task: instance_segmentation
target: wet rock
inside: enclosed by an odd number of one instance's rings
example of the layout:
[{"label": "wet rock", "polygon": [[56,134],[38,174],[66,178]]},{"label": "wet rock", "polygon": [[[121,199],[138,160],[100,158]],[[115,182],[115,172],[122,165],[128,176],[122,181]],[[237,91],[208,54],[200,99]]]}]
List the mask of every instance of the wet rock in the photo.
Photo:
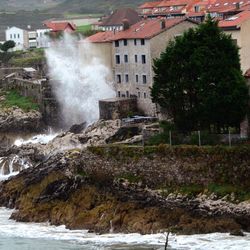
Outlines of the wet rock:
[{"label": "wet rock", "polygon": [[86,122],[82,122],[84,123],[72,125],[68,132],[75,134],[80,134],[82,131],[83,133],[83,131],[86,127]]},{"label": "wet rock", "polygon": [[0,131],[3,132],[37,132],[42,130],[43,126],[42,119],[42,115],[39,111],[33,110],[26,112],[21,109],[16,107],[11,107],[13,108],[0,109]]}]

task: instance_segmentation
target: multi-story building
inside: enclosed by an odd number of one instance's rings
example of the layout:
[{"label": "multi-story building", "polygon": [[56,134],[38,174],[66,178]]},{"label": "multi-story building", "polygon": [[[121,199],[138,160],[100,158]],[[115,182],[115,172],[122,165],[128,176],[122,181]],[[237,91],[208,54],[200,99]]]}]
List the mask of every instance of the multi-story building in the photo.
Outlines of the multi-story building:
[{"label": "multi-story building", "polygon": [[111,53],[111,63],[108,62],[108,58],[104,56],[107,63],[106,64],[112,65],[110,69],[112,71],[114,84],[118,99],[119,98],[125,98],[136,97],[137,99],[138,108],[146,114],[156,116],[157,112],[155,105],[152,103],[150,93],[150,87],[152,87],[154,74],[153,71],[153,59],[158,58],[165,49],[169,41],[181,34],[186,30],[197,25],[197,23],[187,19],[181,18],[175,18],[171,19],[146,19],[133,25],[122,31],[114,33],[112,32],[97,34],[89,38],[89,41],[100,46],[109,46]]}]

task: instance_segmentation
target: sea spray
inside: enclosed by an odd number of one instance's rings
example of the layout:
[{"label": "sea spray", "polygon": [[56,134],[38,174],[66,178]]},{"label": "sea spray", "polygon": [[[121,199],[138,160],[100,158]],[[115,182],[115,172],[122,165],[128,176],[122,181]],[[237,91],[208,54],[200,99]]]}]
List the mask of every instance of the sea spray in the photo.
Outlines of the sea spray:
[{"label": "sea spray", "polygon": [[115,93],[112,88],[110,83],[106,82],[110,73],[107,67],[101,63],[101,61],[98,57],[94,56],[93,47],[89,42],[81,42],[79,47],[79,42],[74,38],[68,34],[65,34],[61,40],[52,43],[52,46],[46,50],[46,56],[49,68],[49,72],[53,90],[56,97],[60,105],[63,118],[66,127],[85,121],[88,125],[89,124],[99,119],[99,109],[98,104],[99,100],[114,97]]}]

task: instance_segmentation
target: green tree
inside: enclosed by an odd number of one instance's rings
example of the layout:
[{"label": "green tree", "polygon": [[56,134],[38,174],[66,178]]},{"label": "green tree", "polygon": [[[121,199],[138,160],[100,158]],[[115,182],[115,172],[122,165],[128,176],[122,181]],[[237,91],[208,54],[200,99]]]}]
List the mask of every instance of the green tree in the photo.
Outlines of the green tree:
[{"label": "green tree", "polygon": [[198,129],[209,129],[214,128],[218,131],[231,127],[238,127],[240,122],[246,114],[248,105],[248,90],[240,68],[240,64],[238,48],[229,36],[222,32],[219,28],[217,23],[210,18],[195,29],[190,29],[181,36],[170,42],[165,50],[158,59],[154,60],[154,70],[155,74],[153,86],[151,90],[151,94],[153,101],[165,109],[172,118],[178,129],[185,132]]},{"label": "green tree", "polygon": [[9,40],[5,42],[1,45],[0,49],[5,52],[6,52],[10,49],[15,47],[15,42],[11,40]]}]

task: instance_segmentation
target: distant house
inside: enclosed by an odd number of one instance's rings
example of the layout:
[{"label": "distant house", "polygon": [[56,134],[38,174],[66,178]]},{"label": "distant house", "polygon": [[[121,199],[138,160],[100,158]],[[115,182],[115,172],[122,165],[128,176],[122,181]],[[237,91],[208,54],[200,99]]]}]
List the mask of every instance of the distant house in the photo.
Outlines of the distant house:
[{"label": "distant house", "polygon": [[152,66],[153,66],[153,59],[158,58],[165,49],[169,41],[181,34],[188,29],[197,25],[194,21],[183,18],[173,18],[169,19],[145,19],[129,27],[122,31],[112,32],[113,31],[100,32],[88,38],[88,39],[98,51],[99,56],[112,73],[114,85],[118,99],[131,98],[137,98],[137,104],[139,109],[147,115],[156,116],[158,112],[155,105],[152,102],[150,94],[150,87],[152,87],[154,74]]},{"label": "distant house", "polygon": [[132,25],[140,21],[141,19],[136,11],[130,8],[123,8],[115,11],[109,16],[105,18],[103,18],[100,22],[93,24],[97,27],[94,28],[100,30],[105,31],[115,31],[113,30],[119,31],[124,29],[124,25]]},{"label": "distant house", "polygon": [[50,29],[50,32],[55,35],[63,32],[71,33],[75,31],[76,30],[76,26],[72,23],[68,22],[60,22],[47,21],[43,23],[45,24],[44,25],[48,28],[46,29]]},{"label": "distant house", "polygon": [[14,26],[10,28],[9,28],[5,31],[6,41],[10,40],[14,41],[16,45],[14,49],[13,47],[13,50],[23,50],[29,48],[29,44],[28,31],[24,29],[22,29]]},{"label": "distant house", "polygon": [[14,27],[8,28],[5,32],[5,39],[6,41],[11,40],[15,42],[17,46],[12,50],[23,50],[31,48],[44,48],[49,47],[49,39],[47,35],[47,33],[51,30],[46,28],[42,27],[42,25],[36,27],[32,27],[28,25],[24,27],[26,28]]}]

